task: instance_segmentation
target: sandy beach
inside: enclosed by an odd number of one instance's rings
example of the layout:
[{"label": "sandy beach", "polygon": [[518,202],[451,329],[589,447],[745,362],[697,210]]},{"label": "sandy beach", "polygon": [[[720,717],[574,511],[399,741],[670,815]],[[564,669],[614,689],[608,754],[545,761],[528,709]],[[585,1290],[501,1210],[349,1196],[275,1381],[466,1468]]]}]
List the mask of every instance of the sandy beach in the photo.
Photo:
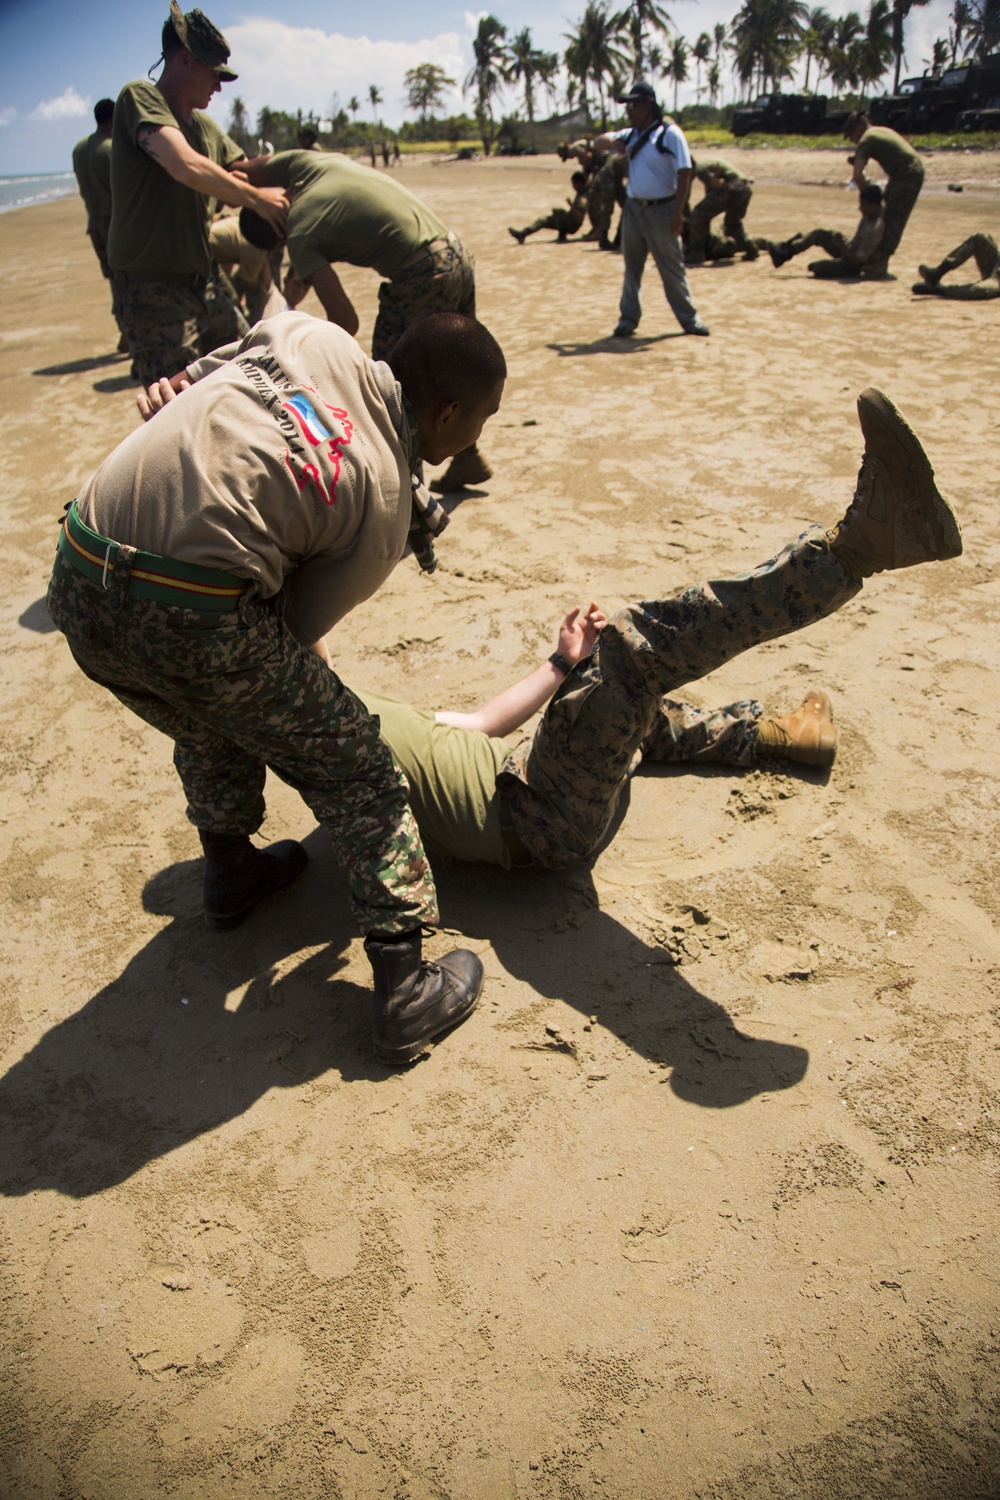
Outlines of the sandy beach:
[{"label": "sandy beach", "polygon": [[[566,198],[569,172],[556,159],[405,165],[403,177],[475,251],[480,315],[503,344],[511,375],[483,444],[496,477],[456,505],[431,578],[406,557],[383,589],[329,637],[341,677],[431,707],[471,708],[553,650],[556,624],[572,603],[654,597],[760,563],[811,520],[830,526],[850,502],[861,451],[854,398],[869,383],[884,387],[918,430],[965,529],[963,558],[873,579],[839,616],[735,660],[687,694],[708,706],[752,695],[780,713],[816,682],[831,692],[842,741],[833,771],[662,769],[635,777],[625,827],[591,872],[510,874],[436,861],[443,925],[431,955],[463,941],[482,956],[488,982],[476,1016],[412,1070],[377,1066],[368,1035],[370,973],[328,840],[292,791],[271,779],[263,838],[304,838],[312,861],[304,879],[230,934],[204,927],[198,837],[187,821],[168,743],[81,676],[43,607],[57,524],[78,485],[139,419],[79,200],[65,198],[0,219],[0,369],[6,481],[1,523],[11,590],[2,607],[3,744],[0,1233],[3,1252],[0,1496],[62,1499],[303,1500],[994,1500],[999,1494],[1000,973],[998,370],[999,305],[912,297],[916,268],[1000,220],[1000,152],[931,156],[926,184],[887,283],[815,283],[802,259],[695,269],[691,282],[711,339],[681,338],[649,268],[640,338],[613,343],[622,261],[542,232],[520,248],[506,232]],[[855,227],[843,152],[731,152],[756,177],[751,233]],[[343,278],[370,340],[378,278],[347,266]]]}]

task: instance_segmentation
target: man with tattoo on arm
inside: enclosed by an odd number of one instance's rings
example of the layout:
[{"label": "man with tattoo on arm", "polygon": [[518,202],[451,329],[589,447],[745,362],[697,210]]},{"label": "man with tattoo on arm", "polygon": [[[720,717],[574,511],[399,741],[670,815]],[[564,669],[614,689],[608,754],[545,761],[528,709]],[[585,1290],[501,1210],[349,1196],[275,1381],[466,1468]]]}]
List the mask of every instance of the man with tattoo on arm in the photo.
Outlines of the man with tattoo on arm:
[{"label": "man with tattoo on arm", "polygon": [[212,201],[251,209],[277,228],[283,228],[288,202],[281,188],[256,188],[231,171],[246,155],[204,110],[223,82],[234,81],[237,75],[228,67],[229,48],[223,36],[199,9],[184,13],[173,0],[162,34],[164,68],[157,84],[137,80],[122,89],[115,107],[112,146],[112,207],[108,252],[116,298],[138,378],[144,385],[175,374],[203,355],[242,336],[248,325],[215,274],[208,237]]}]

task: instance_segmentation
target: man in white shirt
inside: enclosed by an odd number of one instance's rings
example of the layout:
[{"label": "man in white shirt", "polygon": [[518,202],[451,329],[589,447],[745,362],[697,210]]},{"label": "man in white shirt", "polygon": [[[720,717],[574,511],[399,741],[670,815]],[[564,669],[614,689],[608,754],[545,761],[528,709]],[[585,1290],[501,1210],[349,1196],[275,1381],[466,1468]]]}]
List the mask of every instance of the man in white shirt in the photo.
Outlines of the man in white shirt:
[{"label": "man in white shirt", "polygon": [[623,152],[629,157],[629,177],[622,229],[622,248],[625,268],[619,321],[612,336],[625,338],[634,332],[641,318],[640,286],[647,257],[651,252],[661,277],[668,302],[686,334],[707,336],[710,330],[699,318],[685,270],[682,243],[683,213],[693,173],[690,154],[684,134],[674,122],[664,120],[651,85],[639,81],[618,102],[625,105],[629,127],[600,135],[594,143],[595,149]]}]

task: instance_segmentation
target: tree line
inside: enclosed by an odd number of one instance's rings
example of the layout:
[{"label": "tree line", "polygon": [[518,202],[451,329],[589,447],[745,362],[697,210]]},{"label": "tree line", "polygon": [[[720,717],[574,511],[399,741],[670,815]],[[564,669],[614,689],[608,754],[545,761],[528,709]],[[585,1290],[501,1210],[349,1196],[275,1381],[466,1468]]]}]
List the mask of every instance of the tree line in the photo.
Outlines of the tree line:
[{"label": "tree line", "polygon": [[[778,89],[804,64],[803,89],[869,97],[893,70],[892,92],[897,92],[905,49],[905,26],[912,11],[930,0],[870,0],[867,15],[855,10],[835,18],[822,6],[809,7],[803,0],[746,0],[729,23],[720,22],[691,41],[681,36],[659,0],[633,0],[619,11],[607,0],[589,0],[581,18],[567,34],[562,53],[536,48],[527,26],[509,38],[506,26],[492,13],[480,17],[472,44],[473,66],[460,85],[474,112],[438,119],[435,113],[458,82],[433,62],[422,63],[405,73],[406,108],[418,118],[399,129],[399,138],[461,141],[476,131],[488,155],[504,122],[495,119],[504,91],[512,86],[522,101],[530,139],[540,98],[551,113],[560,105],[606,127],[613,102],[639,77],[657,86],[672,83],[675,112],[680,85],[694,78],[696,99],[714,109],[721,101],[727,77],[734,82],[736,99]],[[377,112],[384,99],[378,85],[370,84],[366,93],[373,120],[357,121],[363,102],[355,95],[342,108],[336,98],[328,122],[261,109],[256,122],[258,137],[281,149],[293,146],[303,124],[325,132],[331,145],[370,145],[388,135]],[[935,73],[962,60],[980,60],[1000,48],[1000,0],[953,0],[947,36],[936,39],[923,67]],[[252,129],[241,100],[234,98],[229,132],[249,146]]]}]

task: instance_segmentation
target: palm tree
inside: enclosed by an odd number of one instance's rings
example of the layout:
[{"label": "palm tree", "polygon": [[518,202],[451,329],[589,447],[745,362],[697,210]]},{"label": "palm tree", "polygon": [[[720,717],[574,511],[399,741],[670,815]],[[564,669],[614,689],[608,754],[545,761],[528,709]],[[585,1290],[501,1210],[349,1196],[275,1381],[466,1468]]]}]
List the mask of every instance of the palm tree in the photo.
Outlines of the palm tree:
[{"label": "palm tree", "polygon": [[247,112],[244,100],[238,95],[231,98],[230,105],[230,118],[226,128],[228,133],[245,151],[249,149],[250,145],[251,122]]},{"label": "palm tree", "polygon": [[924,59],[925,67],[929,67],[933,76],[938,77],[948,62],[950,48],[947,39],[937,38],[932,45],[932,59]]},{"label": "palm tree", "polygon": [[971,20],[969,26],[969,36],[971,45],[968,49],[977,60],[981,60],[1000,48],[1000,0],[970,0]]},{"label": "palm tree", "polygon": [[859,12],[850,11],[835,20],[834,35],[828,54],[827,69],[832,86],[838,94],[858,87],[859,53],[863,31],[863,25]]},{"label": "palm tree", "polygon": [[874,91],[874,86],[883,76],[890,65],[893,56],[892,25],[890,0],[871,0],[863,37],[855,44],[857,59],[856,70],[862,98]]},{"label": "palm tree", "polygon": [[674,96],[673,109],[676,114],[678,105],[678,89],[680,83],[686,81],[689,75],[687,65],[689,54],[688,42],[679,34],[671,39],[671,49],[664,75],[674,81]]},{"label": "palm tree", "polygon": [[655,87],[656,78],[662,74],[665,66],[665,60],[662,48],[658,44],[654,44],[648,50],[646,57],[646,74],[651,85]]},{"label": "palm tree", "polygon": [[895,61],[893,93],[898,93],[900,74],[904,52],[904,32],[905,22],[913,7],[926,5],[930,0],[892,0],[893,46]]},{"label": "palm tree", "polygon": [[420,115],[421,124],[426,125],[429,116],[435,107],[443,104],[445,87],[455,85],[455,79],[447,75],[442,67],[432,62],[426,62],[406,71],[403,81],[407,91],[407,107]]},{"label": "palm tree", "polygon": [[557,53],[538,52],[537,76],[544,92],[550,115],[558,94],[557,87],[557,80],[560,67],[560,59]]},{"label": "palm tree", "polygon": [[504,79],[514,82],[522,81],[524,91],[525,107],[529,128],[529,135],[533,135],[534,115],[534,81],[539,75],[539,64],[543,56],[532,44],[530,28],[525,27],[514,37],[507,50],[507,60],[504,70]]},{"label": "palm tree", "polygon": [[967,0],[955,0],[950,18],[952,24],[949,28],[949,41],[951,48],[951,67],[955,66],[963,40],[967,36],[972,20],[972,12]]},{"label": "palm tree", "polygon": [[377,108],[383,101],[383,97],[377,85],[371,83],[368,87],[368,95],[373,111],[373,123],[376,130],[378,126]]},{"label": "palm tree", "polygon": [[824,7],[818,6],[807,11],[804,21],[804,29],[802,35],[802,42],[806,58],[806,68],[803,88],[808,94],[810,68],[813,60],[817,60],[817,89],[822,71],[822,67],[833,39],[834,23],[833,19]]},{"label": "palm tree", "polygon": [[700,80],[702,67],[710,61],[712,49],[712,40],[708,33],[703,31],[697,38],[691,49],[691,54],[695,62],[696,70],[696,96],[700,98],[703,91]]},{"label": "palm tree", "polygon": [[713,38],[715,55],[714,59],[718,74],[717,89],[721,87],[721,79],[722,53],[727,44],[728,28],[727,24],[723,22],[717,22],[713,28]]},{"label": "palm tree", "polygon": [[597,91],[602,129],[607,127],[605,84],[622,73],[628,57],[620,44],[627,18],[625,13],[611,12],[607,0],[588,0],[584,14],[574,33],[567,34],[568,45],[565,55],[567,69],[581,83],[581,102],[587,108],[587,84],[592,81]]},{"label": "palm tree", "polygon": [[714,108],[717,102],[721,83],[721,69],[718,61],[713,59],[706,73],[706,80],[709,93],[709,103]]},{"label": "palm tree", "polygon": [[665,36],[671,23],[671,18],[656,0],[631,0],[622,14],[623,22],[631,41],[634,66],[634,79],[645,77],[649,33],[653,30]]},{"label": "palm tree", "polygon": [[773,89],[780,80],[791,75],[793,62],[800,49],[804,18],[807,13],[803,0],[746,0],[730,26],[736,74],[743,86],[752,85],[755,79],[760,90],[765,91],[769,83]]},{"label": "palm tree", "polygon": [[473,40],[474,64],[463,85],[463,92],[467,92],[474,84],[476,92],[475,111],[485,153],[488,157],[494,137],[493,100],[502,88],[505,49],[506,27],[493,15],[488,14],[479,18],[477,33]]}]

